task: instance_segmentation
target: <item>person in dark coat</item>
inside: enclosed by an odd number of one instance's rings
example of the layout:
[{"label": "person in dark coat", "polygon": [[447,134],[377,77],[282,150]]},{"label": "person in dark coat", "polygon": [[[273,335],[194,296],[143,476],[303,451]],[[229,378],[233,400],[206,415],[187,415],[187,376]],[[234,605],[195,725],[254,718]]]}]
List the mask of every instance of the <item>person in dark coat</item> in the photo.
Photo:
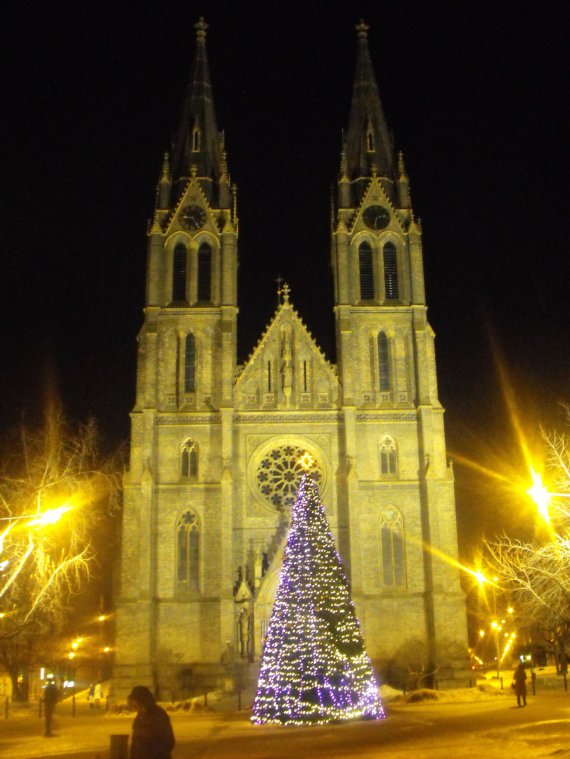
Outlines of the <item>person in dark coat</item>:
[{"label": "person in dark coat", "polygon": [[45,737],[52,737],[52,720],[53,714],[58,698],[58,692],[56,684],[52,677],[48,677],[48,679],[44,689],[43,696],[45,716]]},{"label": "person in dark coat", "polygon": [[130,755],[130,759],[171,759],[171,752],[175,744],[175,740],[169,716],[156,702],[152,693],[147,687],[139,685],[134,687],[128,697],[129,708],[134,710],[138,713],[133,722]]},{"label": "person in dark coat", "polygon": [[527,675],[525,669],[521,661],[515,670],[513,678],[513,685],[517,700],[517,704],[519,707],[526,706],[526,696],[527,692],[526,685]]}]

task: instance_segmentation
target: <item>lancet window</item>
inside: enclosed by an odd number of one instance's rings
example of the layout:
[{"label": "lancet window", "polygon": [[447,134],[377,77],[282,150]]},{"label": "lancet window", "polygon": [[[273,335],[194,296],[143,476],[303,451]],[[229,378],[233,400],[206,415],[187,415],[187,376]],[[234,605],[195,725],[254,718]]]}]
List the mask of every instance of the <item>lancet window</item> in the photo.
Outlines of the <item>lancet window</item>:
[{"label": "lancet window", "polygon": [[172,292],[172,301],[186,301],[187,260],[187,249],[181,242],[175,246],[173,257]]},{"label": "lancet window", "polygon": [[385,332],[380,332],[377,339],[378,347],[378,359],[379,383],[380,391],[391,391],[391,373],[389,349],[389,342]]},{"label": "lancet window", "polygon": [[395,245],[388,241],[384,246],[383,251],[384,277],[385,295],[386,299],[399,299],[399,294],[397,260],[397,253]]},{"label": "lancet window", "polygon": [[395,441],[390,436],[385,436],[380,443],[380,471],[383,476],[395,476],[397,473],[397,450]]},{"label": "lancet window", "polygon": [[381,537],[381,576],[382,584],[387,587],[401,587],[405,585],[404,533],[402,516],[398,510],[392,507],[388,507],[382,512],[380,525]]},{"label": "lancet window", "polygon": [[177,524],[177,577],[178,585],[194,592],[199,590],[200,533],[199,521],[196,514],[191,510],[187,510],[180,517]]},{"label": "lancet window", "polygon": [[374,289],[373,266],[372,250],[369,242],[362,242],[359,247],[359,264],[360,286],[360,299],[365,300],[374,299]]},{"label": "lancet window", "polygon": [[181,473],[182,477],[196,479],[198,472],[198,445],[192,440],[187,440],[182,447],[181,454]]},{"label": "lancet window", "polygon": [[206,243],[202,243],[199,248],[198,253],[198,266],[197,289],[197,300],[202,303],[211,301],[211,288],[212,248]]},{"label": "lancet window", "polygon": [[185,340],[184,371],[184,391],[187,393],[195,392],[196,386],[196,343],[194,333],[188,333]]}]

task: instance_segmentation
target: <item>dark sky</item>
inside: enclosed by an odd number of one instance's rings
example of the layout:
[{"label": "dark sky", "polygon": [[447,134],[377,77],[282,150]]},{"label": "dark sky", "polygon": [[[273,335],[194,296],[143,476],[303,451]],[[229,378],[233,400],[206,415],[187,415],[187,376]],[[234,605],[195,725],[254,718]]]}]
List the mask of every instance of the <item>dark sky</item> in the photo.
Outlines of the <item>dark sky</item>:
[{"label": "dark sky", "polygon": [[[344,3],[342,11],[322,2],[100,2],[16,3],[3,20],[8,36],[4,65],[7,85],[3,99],[3,267],[0,295],[4,360],[1,366],[0,429],[37,414],[48,375],[55,371],[64,407],[74,420],[95,414],[110,445],[128,436],[128,414],[134,398],[135,336],[142,322],[146,252],[146,221],[151,216],[162,155],[177,124],[194,50],[194,23],[201,14],[209,21],[208,48],[219,126],[225,130],[230,173],[239,188],[240,244],[240,361],[246,357],[276,308],[275,278],[280,274],[291,284],[294,304],[328,356],[334,359],[329,230],[329,189],[338,172],[341,130],[347,123],[356,51],[355,23],[362,16],[371,26],[369,41],[387,121],[406,157],[415,213],[422,219],[429,316],[435,330],[440,386],[450,449],[472,458],[508,450],[512,443],[489,341],[497,343],[530,427],[556,420],[558,401],[570,399],[566,161],[568,149],[565,1],[536,3],[464,1]],[[460,530],[466,535],[495,509],[488,491],[481,506],[476,483],[457,467]]]}]

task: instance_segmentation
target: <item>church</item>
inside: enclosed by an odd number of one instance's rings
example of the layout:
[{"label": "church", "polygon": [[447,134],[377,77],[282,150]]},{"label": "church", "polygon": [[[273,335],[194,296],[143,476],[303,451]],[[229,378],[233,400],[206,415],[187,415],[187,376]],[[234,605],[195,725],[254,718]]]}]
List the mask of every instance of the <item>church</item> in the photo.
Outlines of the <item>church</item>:
[{"label": "church", "polygon": [[218,128],[207,53],[206,22],[197,22],[193,69],[173,150],[164,157],[154,215],[149,227],[144,321],[138,337],[136,402],[131,414],[130,464],[125,476],[121,558],[116,621],[115,694],[121,696],[141,682],[172,698],[221,683],[230,662],[256,671],[277,590],[290,511],[303,470],[299,459],[310,461],[347,575],[369,655],[378,667],[386,666],[406,642],[425,647],[427,661],[441,684],[466,685],[466,601],[459,582],[453,470],[447,458],[442,409],[438,396],[433,332],[427,319],[420,226],[413,213],[403,155],[396,153],[382,108],[368,45],[368,26],[357,24],[356,72],[332,205],[330,258],[336,330],[336,365],[323,354],[297,310],[288,283],[280,283],[278,307],[245,363],[238,363],[238,212],[236,190],[230,181],[223,134]]}]

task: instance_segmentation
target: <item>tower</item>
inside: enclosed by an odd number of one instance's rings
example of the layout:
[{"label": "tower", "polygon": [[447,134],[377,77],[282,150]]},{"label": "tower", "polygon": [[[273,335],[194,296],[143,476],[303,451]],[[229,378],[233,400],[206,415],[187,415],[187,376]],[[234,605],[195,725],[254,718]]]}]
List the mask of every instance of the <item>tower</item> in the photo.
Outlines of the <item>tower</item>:
[{"label": "tower", "polygon": [[[441,659],[441,647],[453,648],[459,660],[466,640],[465,604],[457,573],[448,563],[434,557],[435,553],[457,559],[457,544],[453,473],[446,455],[443,413],[438,397],[433,332],[427,320],[420,227],[413,214],[403,154],[396,155],[383,112],[368,48],[368,26],[358,23],[358,54],[349,121],[343,142],[340,169],[332,223],[332,245],[338,374],[342,388],[343,444],[347,465],[339,502],[346,503],[347,551],[351,558],[353,592],[363,607],[367,633],[383,650],[396,648],[405,630],[417,630],[427,644],[429,658],[434,664]],[[387,630],[386,619],[399,620]]]},{"label": "tower", "polygon": [[196,25],[195,61],[171,155],[165,155],[157,190],[157,203],[148,237],[148,258],[144,323],[138,338],[137,389],[135,406],[131,415],[131,457],[125,485],[120,595],[117,618],[117,675],[120,693],[136,680],[157,684],[170,676],[169,663],[176,660],[181,630],[193,630],[188,658],[192,661],[219,661],[219,641],[233,637],[227,604],[233,605],[231,555],[231,506],[230,477],[224,476],[232,460],[231,407],[236,360],[237,280],[237,223],[235,189],[230,187],[222,132],[218,132],[206,48],[206,23],[201,19]]},{"label": "tower", "polygon": [[[442,407],[437,396],[433,332],[427,323],[420,228],[413,215],[403,157],[396,157],[383,113],[368,49],[366,25],[359,23],[357,67],[348,127],[344,139],[332,227],[332,263],[335,299],[337,366],[326,359],[294,307],[288,285],[280,287],[278,307],[247,361],[237,364],[237,217],[235,188],[230,185],[222,132],[218,132],[206,47],[206,23],[197,23],[195,61],[172,153],[165,156],[157,190],[157,204],[148,234],[147,284],[143,326],[139,335],[136,402],[131,415],[131,452],[125,487],[115,677],[117,696],[139,681],[180,695],[217,684],[235,660],[253,668],[258,662],[278,583],[291,506],[303,473],[299,460],[306,452],[315,460],[313,472],[351,582],[352,594],[372,660],[386,663],[408,637],[419,637],[426,645],[430,661],[439,660],[442,648],[466,644],[465,606],[457,571],[425,551],[426,544],[453,558],[457,553],[453,476],[446,457]],[[438,678],[451,677],[453,670],[442,668]]]}]

